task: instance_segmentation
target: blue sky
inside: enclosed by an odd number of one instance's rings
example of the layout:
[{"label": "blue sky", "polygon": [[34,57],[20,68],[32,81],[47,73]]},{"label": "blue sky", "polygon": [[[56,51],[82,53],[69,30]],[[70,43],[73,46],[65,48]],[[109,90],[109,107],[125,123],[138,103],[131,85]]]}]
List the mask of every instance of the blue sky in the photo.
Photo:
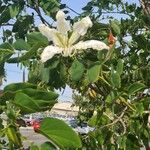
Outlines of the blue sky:
[{"label": "blue sky", "polygon": [[[8,84],[16,82],[22,82],[23,71],[19,65],[19,68],[16,64],[10,65],[11,64],[6,64],[6,71],[7,79],[6,83],[4,80],[4,83],[2,87],[0,87],[1,88],[2,88]],[[82,6],[83,8],[86,4],[86,3],[90,1],[91,0],[62,0],[62,3],[64,3],[71,8],[73,8],[76,12],[81,13],[82,11]],[[67,87],[64,93],[60,98],[60,99],[65,100],[71,100],[71,93],[72,93],[70,88]],[[131,0],[133,1],[128,0],[128,2],[138,3],[138,0]],[[72,16],[76,16],[76,14],[74,12],[70,11],[70,15]],[[26,75],[26,80],[27,78],[27,73]],[[117,17],[119,17],[118,15]],[[2,30],[1,31],[2,33]]]}]

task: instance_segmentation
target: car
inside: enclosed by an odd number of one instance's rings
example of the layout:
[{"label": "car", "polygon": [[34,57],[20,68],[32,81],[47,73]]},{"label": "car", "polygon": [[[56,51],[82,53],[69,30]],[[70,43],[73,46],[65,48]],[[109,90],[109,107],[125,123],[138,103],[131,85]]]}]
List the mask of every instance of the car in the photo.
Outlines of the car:
[{"label": "car", "polygon": [[19,127],[26,127],[26,122],[21,118],[17,118],[16,120],[16,124],[17,123]]},{"label": "car", "polygon": [[32,121],[32,126],[34,130],[34,131],[38,133],[39,131],[40,125],[43,119],[44,118],[38,118]]},{"label": "car", "polygon": [[95,130],[95,128],[88,126],[88,124],[84,122],[80,124],[80,126],[75,127],[74,130],[80,134],[82,135],[89,134],[87,133],[91,132]]},{"label": "car", "polygon": [[26,126],[31,126],[33,119],[32,115],[25,115],[23,118],[23,119],[25,122]]}]

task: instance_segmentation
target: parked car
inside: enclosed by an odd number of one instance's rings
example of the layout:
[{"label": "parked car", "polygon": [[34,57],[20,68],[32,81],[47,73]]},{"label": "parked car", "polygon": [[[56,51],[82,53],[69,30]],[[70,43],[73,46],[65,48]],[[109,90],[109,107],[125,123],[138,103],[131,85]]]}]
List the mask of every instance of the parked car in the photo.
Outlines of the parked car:
[{"label": "parked car", "polygon": [[74,130],[79,133],[83,135],[85,134],[89,134],[88,133],[95,130],[95,128],[88,126],[88,124],[84,122],[80,124],[80,126],[75,127]]},{"label": "parked car", "polygon": [[22,118],[18,118],[16,121],[16,123],[17,123],[19,127],[26,127],[26,123]]},{"label": "parked car", "polygon": [[38,133],[39,131],[40,125],[43,119],[44,118],[38,118],[34,120],[33,119],[32,126],[34,130],[34,131]]},{"label": "parked car", "polygon": [[31,126],[33,120],[33,116],[31,115],[25,115],[23,118],[24,122],[25,120],[26,126]]}]

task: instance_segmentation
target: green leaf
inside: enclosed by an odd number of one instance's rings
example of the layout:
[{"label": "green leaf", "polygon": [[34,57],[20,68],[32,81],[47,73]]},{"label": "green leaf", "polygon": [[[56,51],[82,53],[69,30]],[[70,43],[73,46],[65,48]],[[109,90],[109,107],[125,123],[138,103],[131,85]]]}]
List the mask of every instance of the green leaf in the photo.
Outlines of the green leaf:
[{"label": "green leaf", "polygon": [[138,114],[142,115],[144,111],[144,107],[142,103],[137,103],[136,106],[136,113],[137,111],[136,116]]},{"label": "green leaf", "polygon": [[40,75],[41,73],[41,78],[43,82],[48,83],[49,81],[49,75],[50,77],[49,73],[50,69],[48,68],[41,67],[43,68],[41,68],[41,72]]},{"label": "green leaf", "polygon": [[83,75],[85,68],[83,64],[76,59],[76,61],[75,59],[70,69],[71,77],[72,80],[75,81],[79,81]]},{"label": "green leaf", "polygon": [[4,23],[8,22],[11,18],[9,10],[9,8],[7,8],[1,13],[0,18],[0,26],[3,22]]},{"label": "green leaf", "polygon": [[34,145],[31,145],[30,148],[30,150],[39,150],[38,146]]},{"label": "green leaf", "polygon": [[90,126],[95,127],[95,126],[97,122],[97,115],[94,115],[89,119],[88,124]]},{"label": "green leaf", "polygon": [[121,59],[119,59],[117,65],[116,70],[119,75],[121,75],[123,72],[123,60]]},{"label": "green leaf", "polygon": [[37,85],[26,82],[27,83],[13,83],[8,85],[4,88],[4,92],[11,91],[11,92],[15,92],[15,91],[24,89],[28,88],[32,88],[36,89],[37,87]]},{"label": "green leaf", "polygon": [[54,100],[58,98],[58,94],[54,93],[56,92],[48,91],[49,92],[37,89],[33,89],[30,88],[21,90],[20,91],[26,94],[30,97],[36,100],[38,104],[38,100],[44,100],[46,103],[46,101],[49,102],[52,100]]},{"label": "green leaf", "polygon": [[26,39],[26,35],[33,24],[34,22],[34,16],[32,15],[27,15],[23,14],[25,15],[20,15],[18,16],[16,21],[13,26],[12,31],[13,32],[17,33],[17,38]]},{"label": "green leaf", "polygon": [[39,130],[41,134],[42,134],[48,138],[57,145],[61,148],[64,149],[72,149],[81,148],[82,144],[81,146],[81,141],[79,137],[76,132],[72,130],[73,129],[66,124],[66,123],[61,120],[54,118],[45,118],[42,122]]},{"label": "green leaf", "polygon": [[19,57],[12,57],[14,58],[9,58],[7,61],[7,63],[19,63],[20,62]]},{"label": "green leaf", "polygon": [[29,89],[23,89],[25,90],[21,90],[17,92],[14,99],[14,103],[21,109],[21,113],[24,114],[34,113],[40,111],[44,111],[49,109],[53,107],[53,106],[56,102],[56,98],[58,97],[58,94],[54,94],[56,93],[49,91],[51,92],[41,91],[43,90]]},{"label": "green leaf", "polygon": [[100,66],[99,62],[97,62],[93,64],[87,71],[87,75],[89,82],[93,82],[97,81],[99,76],[101,65]]},{"label": "green leaf", "polygon": [[4,49],[0,48],[0,62],[4,62],[11,57],[14,52],[13,51],[8,49]]},{"label": "green leaf", "polygon": [[8,49],[12,51],[14,51],[14,49],[11,44],[10,44],[6,42],[7,43],[3,43],[0,45],[0,49]]},{"label": "green leaf", "polygon": [[22,39],[18,39],[18,41],[17,39],[13,45],[16,50],[29,50],[30,49],[30,45]]},{"label": "green leaf", "polygon": [[144,98],[141,102],[143,103],[144,107],[146,110],[149,109],[150,101],[150,97],[148,97]]},{"label": "green leaf", "polygon": [[26,114],[30,113],[34,113],[40,111],[40,109],[37,103],[31,98],[27,95],[21,92],[18,92],[15,97],[14,102],[21,110],[21,113]]},{"label": "green leaf", "polygon": [[126,149],[126,139],[127,141],[126,136],[119,136],[118,140],[117,141],[118,144],[121,149]]},{"label": "green leaf", "polygon": [[40,150],[57,150],[57,149],[53,144],[49,142],[47,142],[43,143],[40,147]]},{"label": "green leaf", "polygon": [[48,0],[44,1],[46,0],[41,0],[39,4],[40,4],[40,5],[43,9],[46,14],[50,16],[54,19],[55,19],[56,13],[60,8],[60,3],[59,2],[61,1],[57,0]]},{"label": "green leaf", "polygon": [[120,30],[120,24],[118,20],[114,20],[110,22],[111,27],[115,33],[115,34],[120,35],[121,31]]},{"label": "green leaf", "polygon": [[140,146],[137,138],[135,137],[137,136],[129,133],[127,137],[126,144],[126,149],[131,150],[140,150]]},{"label": "green leaf", "polygon": [[114,72],[112,73],[111,74],[111,81],[112,85],[116,88],[120,88],[121,87],[121,83],[120,74],[119,76],[118,72]]},{"label": "green leaf", "polygon": [[38,43],[42,46],[44,46],[44,47],[48,45],[48,39],[39,32],[33,32],[27,35],[27,40],[29,44],[33,46],[34,45]]},{"label": "green leaf", "polygon": [[2,62],[3,61],[4,62],[8,60],[12,55],[14,53],[14,49],[13,48],[9,43],[4,43],[0,45],[0,61]]},{"label": "green leaf", "polygon": [[11,18],[17,17],[16,16],[19,12],[19,6],[15,4],[14,5],[10,5],[9,8],[8,6]]},{"label": "green leaf", "polygon": [[108,52],[107,50],[100,50],[102,51],[98,51],[97,55],[97,59],[98,58],[100,63],[103,63],[105,61],[106,55]]},{"label": "green leaf", "polygon": [[31,46],[31,49],[29,51],[19,58],[20,61],[23,61],[31,59],[31,58],[36,56],[36,53],[40,46],[40,43],[36,43],[35,46],[34,44],[32,48]]},{"label": "green leaf", "polygon": [[131,95],[139,91],[144,88],[145,88],[145,85],[143,83],[135,82],[137,83],[133,83],[133,84],[129,86],[128,90],[128,94]]},{"label": "green leaf", "polygon": [[33,58],[36,57],[37,50],[39,49],[40,45],[39,43],[36,44],[32,46],[34,47],[29,48],[31,49],[26,52],[26,53],[19,57],[15,57],[11,58],[6,62],[10,63],[19,63],[19,62],[28,60]]},{"label": "green leaf", "polygon": [[57,67],[60,62],[60,60],[58,60],[58,59],[54,57],[54,58],[51,59],[47,61],[44,65],[45,66],[49,68],[51,70]]}]

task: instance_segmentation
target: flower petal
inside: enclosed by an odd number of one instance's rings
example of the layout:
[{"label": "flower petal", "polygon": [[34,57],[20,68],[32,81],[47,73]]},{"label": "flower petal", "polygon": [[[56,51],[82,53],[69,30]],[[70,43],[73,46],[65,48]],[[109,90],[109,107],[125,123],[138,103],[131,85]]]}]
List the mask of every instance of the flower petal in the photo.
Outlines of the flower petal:
[{"label": "flower petal", "polygon": [[96,40],[89,40],[84,42],[82,41],[79,42],[73,46],[75,50],[76,49],[84,49],[82,50],[90,48],[97,50],[108,49],[110,48],[104,43],[100,41]]},{"label": "flower petal", "polygon": [[40,24],[38,27],[39,31],[45,36],[47,37],[49,41],[53,40],[53,35],[58,31],[56,29],[52,29],[47,26],[43,24]]},{"label": "flower petal", "polygon": [[40,32],[45,36],[47,37],[49,41],[53,41],[54,45],[56,46],[63,47],[64,45],[63,41],[64,37],[64,35],[60,34],[56,29],[52,29],[47,26],[43,24],[40,24],[42,25],[38,25],[40,26],[38,27]]},{"label": "flower petal", "polygon": [[58,54],[62,52],[62,48],[61,48],[54,46],[47,46],[43,51],[41,55],[41,62],[45,62],[50,59],[56,54]]},{"label": "flower petal", "polygon": [[70,24],[69,22],[65,20],[65,13],[64,12],[60,10],[61,11],[58,11],[56,16],[57,22],[57,29],[60,33],[65,34],[71,29]]},{"label": "flower petal", "polygon": [[89,27],[92,27],[92,21],[91,20],[88,16],[86,17],[75,23],[74,23],[73,27],[73,31],[76,32],[82,36],[85,35]]},{"label": "flower petal", "polygon": [[70,38],[69,39],[68,45],[70,46],[76,42],[80,37],[80,34],[76,33],[78,32],[73,32]]}]

